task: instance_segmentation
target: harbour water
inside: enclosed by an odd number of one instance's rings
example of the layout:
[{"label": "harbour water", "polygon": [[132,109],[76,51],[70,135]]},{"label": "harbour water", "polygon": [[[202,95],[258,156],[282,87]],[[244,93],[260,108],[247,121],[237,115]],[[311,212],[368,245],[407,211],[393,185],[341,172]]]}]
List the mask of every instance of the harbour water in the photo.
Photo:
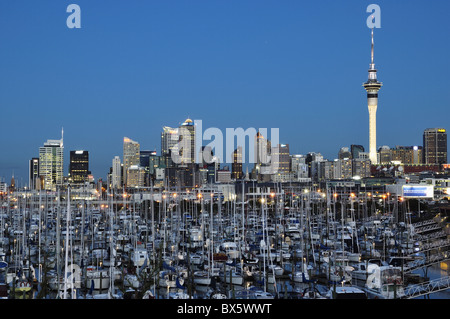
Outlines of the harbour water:
[{"label": "harbour water", "polygon": [[[431,280],[433,280],[441,278],[448,277],[450,274],[448,267],[448,263],[441,263],[441,264],[430,266],[426,271],[423,269],[412,272],[420,275],[428,277]],[[416,297],[412,299],[450,299],[450,288],[442,291],[432,293],[425,296]]]}]

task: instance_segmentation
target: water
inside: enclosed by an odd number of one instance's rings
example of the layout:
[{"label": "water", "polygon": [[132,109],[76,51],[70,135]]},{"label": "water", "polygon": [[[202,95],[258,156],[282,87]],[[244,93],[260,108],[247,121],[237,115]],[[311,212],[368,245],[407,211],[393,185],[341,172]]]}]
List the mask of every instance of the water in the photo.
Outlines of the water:
[{"label": "water", "polygon": [[[450,275],[450,263],[442,263],[428,268],[426,275],[429,279],[430,280],[437,279],[442,277],[446,277]],[[430,294],[426,296],[417,297],[412,299],[450,299],[450,289],[448,289],[443,291]],[[426,274],[425,273],[423,269],[418,270],[412,272],[423,276]]]}]

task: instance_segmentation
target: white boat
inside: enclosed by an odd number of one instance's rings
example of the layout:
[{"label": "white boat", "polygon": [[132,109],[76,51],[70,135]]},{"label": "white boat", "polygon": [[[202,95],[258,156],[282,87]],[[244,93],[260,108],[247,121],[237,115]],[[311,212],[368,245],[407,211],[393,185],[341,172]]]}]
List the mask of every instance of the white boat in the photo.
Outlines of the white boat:
[{"label": "white boat", "polygon": [[354,268],[350,266],[340,265],[331,265],[328,263],[323,263],[321,266],[321,270],[326,276],[329,281],[334,282],[340,282],[338,283],[344,282],[351,283],[352,279],[352,272]]},{"label": "white boat", "polygon": [[289,276],[292,281],[298,283],[304,283],[308,282],[309,278],[309,276],[307,272],[297,271],[293,272],[289,275]]},{"label": "white boat", "polygon": [[276,275],[274,276],[282,276],[284,274],[284,270],[281,266],[277,265],[269,265],[268,268],[271,274],[272,272]]},{"label": "white boat", "polygon": [[206,271],[195,271],[193,275],[193,280],[194,284],[203,285],[210,285],[211,283],[211,278],[208,272]]},{"label": "white boat", "polygon": [[123,279],[123,283],[125,287],[133,288],[135,289],[139,288],[140,284],[140,283],[137,276],[133,274],[126,274]]},{"label": "white boat", "polygon": [[109,288],[110,283],[110,279],[109,270],[95,267],[96,266],[89,266],[87,267],[86,276],[86,285],[87,289],[95,289],[93,290],[104,289]]},{"label": "white boat", "polygon": [[304,263],[303,264],[303,270],[295,270],[290,273],[289,276],[291,280],[292,281],[296,283],[304,283],[309,282],[308,266]]},{"label": "white boat", "polygon": [[139,267],[143,266],[146,261],[147,261],[148,264],[148,253],[146,249],[142,248],[136,248],[133,252],[132,261],[133,259],[134,266]]},{"label": "white boat", "polygon": [[203,261],[203,257],[199,254],[193,253],[195,254],[190,254],[189,259],[191,264],[196,265],[200,265]]},{"label": "white boat", "polygon": [[[371,265],[371,267],[367,269],[368,274],[363,286],[360,288],[365,291],[370,299],[390,299],[401,298],[405,296],[404,287],[402,276],[401,267]],[[361,283],[359,281],[358,287]]]},{"label": "white boat", "polygon": [[162,270],[164,271],[160,271],[159,276],[159,286],[165,288],[175,288],[176,286],[176,281],[177,277],[176,274],[170,271]]},{"label": "white boat", "polygon": [[259,291],[254,291],[253,296],[254,294],[254,298],[259,300],[262,299],[273,299],[275,298],[273,294],[269,292],[261,291],[257,290]]},{"label": "white boat", "polygon": [[328,299],[368,299],[366,293],[361,289],[355,286],[335,286],[330,289],[326,295]]},{"label": "white boat", "polygon": [[220,244],[219,249],[219,250],[224,252],[228,257],[230,259],[236,259],[240,257],[239,249],[238,248],[236,243],[234,242],[224,242]]},{"label": "white boat", "polygon": [[168,297],[170,298],[168,299],[190,299],[190,298],[189,294],[188,294],[184,292],[174,292],[172,293],[173,292],[169,293]]},{"label": "white boat", "polygon": [[[218,277],[222,279],[221,280],[228,284],[239,285],[243,285],[244,281],[244,276],[240,273],[233,269],[230,275],[230,271],[225,272],[227,273],[222,273],[220,277]],[[230,279],[231,276],[231,281]]]}]

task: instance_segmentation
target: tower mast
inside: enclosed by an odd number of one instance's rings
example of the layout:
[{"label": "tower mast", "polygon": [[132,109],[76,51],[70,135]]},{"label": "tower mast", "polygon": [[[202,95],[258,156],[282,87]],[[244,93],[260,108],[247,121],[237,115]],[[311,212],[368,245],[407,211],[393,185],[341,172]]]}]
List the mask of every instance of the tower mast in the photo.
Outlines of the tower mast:
[{"label": "tower mast", "polygon": [[369,114],[369,157],[372,164],[378,164],[376,146],[376,114],[378,102],[378,92],[383,84],[377,80],[377,70],[375,69],[374,58],[374,44],[373,27],[371,30],[371,61],[369,71],[368,80],[363,85],[367,93],[367,97]]}]

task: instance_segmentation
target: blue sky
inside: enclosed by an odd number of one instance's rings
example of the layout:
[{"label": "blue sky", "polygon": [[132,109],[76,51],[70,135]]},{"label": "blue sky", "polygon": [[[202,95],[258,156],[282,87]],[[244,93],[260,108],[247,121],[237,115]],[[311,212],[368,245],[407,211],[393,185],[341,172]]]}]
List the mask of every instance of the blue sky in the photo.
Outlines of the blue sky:
[{"label": "blue sky", "polygon": [[[384,85],[380,92],[377,116],[377,146],[422,145],[423,130],[429,127],[449,128],[450,44],[449,2],[445,0],[377,1],[345,0],[296,1],[240,0],[105,1],[95,0],[25,0],[21,1],[3,0],[0,5],[0,124],[2,135],[0,142],[0,177],[8,182],[13,172],[23,184],[27,183],[28,159],[38,155],[39,148],[48,139],[58,139],[64,126],[66,164],[71,150],[82,149],[90,151],[91,169],[95,177],[105,178],[113,157],[121,154],[124,135],[140,142],[142,149],[160,149],[160,133],[163,125],[175,126],[189,117],[203,121],[203,127],[232,128],[280,128],[280,142],[290,144],[291,153],[321,152],[328,159],[335,158],[340,147],[361,144],[368,148],[368,111],[363,87],[370,61],[370,31],[366,24],[368,4],[375,3],[381,7],[381,28],[375,30],[375,61],[379,79]],[[81,7],[81,29],[70,29],[66,27],[67,5],[75,3]]]}]

